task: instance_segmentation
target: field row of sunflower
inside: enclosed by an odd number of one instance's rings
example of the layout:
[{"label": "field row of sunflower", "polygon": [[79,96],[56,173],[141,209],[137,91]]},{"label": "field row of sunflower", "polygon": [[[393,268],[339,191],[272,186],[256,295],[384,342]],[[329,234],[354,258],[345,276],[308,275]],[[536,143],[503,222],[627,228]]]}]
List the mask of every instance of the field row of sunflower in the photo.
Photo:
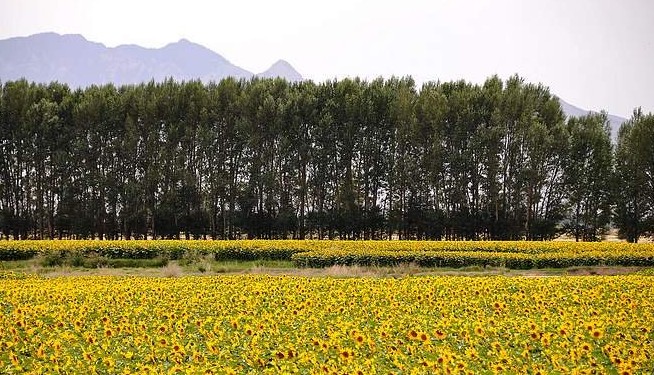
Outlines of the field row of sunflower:
[{"label": "field row of sunflower", "polygon": [[531,374],[556,373],[651,374],[654,370],[654,278],[634,275],[610,277],[554,277],[550,278],[456,277],[358,278],[316,278],[257,276],[158,278],[76,277],[45,279],[34,277],[5,277],[0,284],[0,374],[105,373],[237,373],[342,373],[355,374],[512,373]]},{"label": "field row of sunflower", "polygon": [[295,254],[292,258],[298,266],[307,267],[324,267],[336,265],[383,266],[392,266],[400,264],[412,263],[423,267],[449,267],[482,266],[504,267],[512,269],[561,268],[579,266],[654,266],[654,253],[639,253],[621,251],[615,253],[599,252],[601,251],[579,253],[567,252],[535,254],[475,251],[443,251],[439,252],[431,251],[420,252],[404,251],[355,251],[331,250],[333,251],[307,252]]},{"label": "field row of sunflower", "polygon": [[0,260],[28,259],[42,254],[77,254],[83,256],[95,255],[110,258],[134,258],[143,259],[159,257],[178,259],[186,256],[211,255],[217,260],[243,260],[266,259],[293,260],[297,266],[312,267],[323,267],[337,264],[350,265],[393,265],[401,263],[414,263],[425,266],[440,266],[457,267],[471,265],[484,266],[488,265],[515,268],[531,268],[606,265],[637,266],[654,266],[654,244],[547,242],[513,241],[353,241],[299,240],[178,241],[174,240],[130,241],[67,241],[0,241]]}]

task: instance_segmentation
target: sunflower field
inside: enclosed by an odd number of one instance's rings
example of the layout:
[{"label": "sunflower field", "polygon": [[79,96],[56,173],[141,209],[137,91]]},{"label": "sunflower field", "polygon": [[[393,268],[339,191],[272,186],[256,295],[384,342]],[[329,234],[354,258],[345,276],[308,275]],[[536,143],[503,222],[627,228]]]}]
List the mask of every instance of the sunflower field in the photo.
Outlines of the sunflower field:
[{"label": "sunflower field", "polygon": [[542,268],[561,268],[575,266],[654,266],[654,244],[637,244],[601,242],[476,241],[348,241],[326,240],[243,240],[223,241],[201,240],[134,240],[130,241],[56,240],[36,241],[0,241],[0,261],[28,259],[42,255],[65,257],[75,255],[84,257],[99,256],[108,258],[147,259],[157,258],[176,259],[191,256],[212,256],[217,260],[249,260],[264,259],[293,261],[297,267],[326,267],[334,265],[388,266],[404,263],[414,263],[421,266],[432,267],[495,266],[519,269]]},{"label": "sunflower field", "polygon": [[498,277],[313,278],[282,276],[235,276],[162,278],[97,276],[48,278],[5,273],[0,281],[0,374],[164,374],[245,374],[276,373],[329,374],[550,374],[650,374],[654,372],[654,278],[647,276],[514,278]]}]

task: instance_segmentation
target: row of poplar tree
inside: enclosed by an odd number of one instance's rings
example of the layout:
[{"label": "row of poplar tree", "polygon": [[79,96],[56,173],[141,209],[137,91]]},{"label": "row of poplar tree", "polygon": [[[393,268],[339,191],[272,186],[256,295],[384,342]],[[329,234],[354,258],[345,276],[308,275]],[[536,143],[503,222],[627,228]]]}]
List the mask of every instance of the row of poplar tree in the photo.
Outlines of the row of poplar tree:
[{"label": "row of poplar tree", "polygon": [[164,81],[117,87],[106,85],[73,90],[61,83],[35,84],[22,80],[2,83],[0,97],[0,235],[6,238],[246,238],[437,239],[551,239],[565,232],[580,240],[598,240],[611,224],[630,242],[654,233],[654,116],[637,112],[620,130],[616,145],[612,144],[606,114],[566,119],[557,100],[546,86],[531,84],[516,76],[504,81],[494,76],[481,85],[464,82],[427,82],[419,90],[411,78],[290,83],[282,79],[224,80],[214,83]]}]

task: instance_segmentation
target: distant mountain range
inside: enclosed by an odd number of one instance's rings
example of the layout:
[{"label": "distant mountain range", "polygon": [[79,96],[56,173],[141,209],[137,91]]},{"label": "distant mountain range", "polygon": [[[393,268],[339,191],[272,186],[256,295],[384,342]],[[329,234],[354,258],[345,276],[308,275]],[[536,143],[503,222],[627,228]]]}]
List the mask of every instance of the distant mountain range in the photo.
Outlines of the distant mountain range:
[{"label": "distant mountain range", "polygon": [[[203,46],[184,39],[157,49],[152,49],[134,45],[121,45],[113,48],[109,48],[100,43],[90,42],[80,35],[62,35],[55,33],[43,33],[25,37],[18,37],[0,40],[0,80],[5,81],[23,78],[37,82],[45,82],[58,81],[74,87],[85,87],[95,84],[112,83],[116,85],[131,84],[153,80],[160,81],[170,77],[176,80],[188,80],[199,79],[205,82],[218,81],[229,76],[240,78],[251,78],[255,76],[269,78],[280,77],[292,81],[300,81],[304,78],[287,62],[283,60],[276,61],[267,71],[256,74],[235,65],[219,54]],[[564,113],[568,116],[581,116],[593,112],[579,108],[559,99]],[[612,130],[612,139],[616,140],[618,129],[625,119],[614,115],[608,115]]]},{"label": "distant mountain range", "polygon": [[[566,102],[560,98],[559,99],[563,112],[569,117],[577,117],[584,116],[590,113],[598,113],[595,111],[591,111],[582,109]],[[618,131],[620,127],[627,119],[615,115],[607,114],[611,129],[611,140],[617,140]]]},{"label": "distant mountain range", "polygon": [[100,43],[90,42],[80,35],[61,35],[54,33],[44,33],[30,36],[0,40],[0,79],[5,81],[23,78],[37,82],[59,81],[74,87],[85,87],[95,84],[113,83],[117,85],[138,83],[153,80],[160,81],[170,77],[176,80],[188,80],[199,79],[205,82],[213,80],[218,81],[225,77],[248,78],[255,76],[268,77],[280,77],[292,81],[302,80],[302,76],[286,61],[280,60],[275,63],[267,70],[259,74],[255,74],[231,63],[221,55],[205,47],[184,39],[155,50],[134,45],[121,45],[113,48],[109,48]]}]

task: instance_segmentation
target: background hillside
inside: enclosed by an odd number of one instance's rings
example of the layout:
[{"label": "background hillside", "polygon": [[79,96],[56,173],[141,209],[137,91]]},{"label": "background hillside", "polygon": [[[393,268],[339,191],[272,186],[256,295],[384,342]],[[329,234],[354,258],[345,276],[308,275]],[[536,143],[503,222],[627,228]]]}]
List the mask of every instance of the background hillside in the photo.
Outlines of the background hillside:
[{"label": "background hillside", "polygon": [[[0,41],[0,78],[5,81],[23,78],[37,82],[45,82],[58,81],[76,87],[113,83],[117,85],[145,82],[152,80],[160,81],[170,77],[176,80],[186,80],[199,79],[205,82],[213,80],[217,81],[229,76],[240,78],[249,78],[258,75],[233,64],[221,55],[202,46],[184,39],[157,49],[151,49],[133,45],[122,45],[112,48],[86,40],[82,35],[61,35],[54,33],[45,33],[24,37],[12,38]],[[266,77],[280,77],[292,81],[302,80],[302,76],[286,61],[280,60],[260,75]]]}]

